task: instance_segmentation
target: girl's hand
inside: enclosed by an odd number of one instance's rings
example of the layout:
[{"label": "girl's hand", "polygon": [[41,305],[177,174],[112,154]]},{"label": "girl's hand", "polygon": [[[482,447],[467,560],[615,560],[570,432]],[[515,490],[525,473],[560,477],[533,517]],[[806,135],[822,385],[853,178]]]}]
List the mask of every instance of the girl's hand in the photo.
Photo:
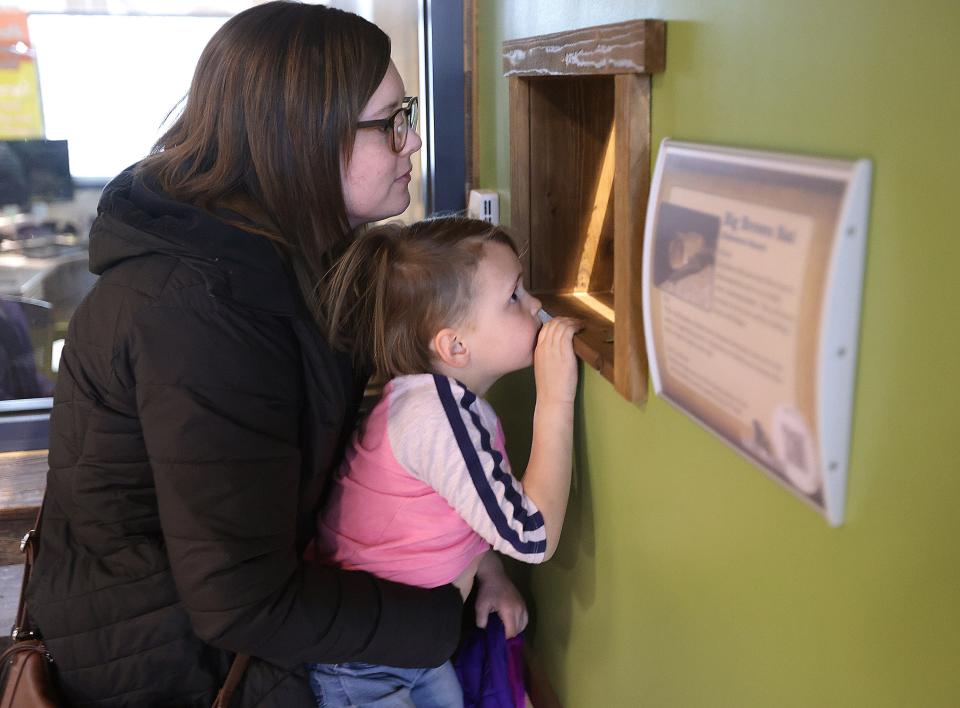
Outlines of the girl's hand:
[{"label": "girl's hand", "polygon": [[577,380],[577,363],[573,348],[573,335],[583,329],[581,321],[567,317],[557,317],[544,324],[539,333],[537,346],[534,355],[534,368],[538,403],[572,403],[575,397]]},{"label": "girl's hand", "polygon": [[506,639],[516,635],[526,627],[529,618],[526,606],[519,592],[506,575],[501,562],[493,550],[479,557],[481,562],[477,575],[479,585],[475,605],[477,627],[486,627],[489,614],[494,611],[498,614],[504,626]]}]

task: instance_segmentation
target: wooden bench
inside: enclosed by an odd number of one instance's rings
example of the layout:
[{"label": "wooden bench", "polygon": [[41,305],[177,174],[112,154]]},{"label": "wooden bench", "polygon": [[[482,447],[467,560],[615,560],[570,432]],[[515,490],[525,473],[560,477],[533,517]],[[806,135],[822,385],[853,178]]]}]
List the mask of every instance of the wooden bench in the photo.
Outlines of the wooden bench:
[{"label": "wooden bench", "polygon": [[47,472],[47,451],[0,452],[0,565],[23,564],[23,556],[19,550],[20,541],[25,532],[32,527],[43,496]]},{"label": "wooden bench", "polygon": [[22,578],[24,557],[19,548],[22,537],[34,524],[37,512],[42,501],[47,472],[47,450],[0,453],[0,647],[10,626],[14,624]]}]

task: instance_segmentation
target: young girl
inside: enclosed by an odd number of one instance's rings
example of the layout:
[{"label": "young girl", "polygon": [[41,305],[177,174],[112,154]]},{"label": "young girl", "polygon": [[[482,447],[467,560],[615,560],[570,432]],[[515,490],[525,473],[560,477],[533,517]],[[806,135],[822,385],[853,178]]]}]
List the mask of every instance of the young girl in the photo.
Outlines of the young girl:
[{"label": "young girl", "polygon": [[[328,280],[324,295],[329,337],[335,344],[367,355],[378,376],[388,381],[382,397],[354,438],[318,524],[318,558],[346,569],[365,570],[386,579],[428,588],[454,582],[466,598],[479,562],[491,548],[526,562],[539,563],[549,559],[557,548],[570,486],[572,423],[577,371],[571,339],[579,327],[573,319],[555,318],[540,328],[540,302],[524,289],[515,246],[504,231],[484,221],[445,217],[408,226],[390,225],[367,232],[350,246]],[[311,682],[321,706],[366,704],[389,696],[398,705],[460,707],[463,695],[449,661],[434,669],[403,669],[359,663],[311,665]],[[482,397],[501,376],[534,364],[537,392],[531,456],[521,485],[511,474],[498,417]]]}]

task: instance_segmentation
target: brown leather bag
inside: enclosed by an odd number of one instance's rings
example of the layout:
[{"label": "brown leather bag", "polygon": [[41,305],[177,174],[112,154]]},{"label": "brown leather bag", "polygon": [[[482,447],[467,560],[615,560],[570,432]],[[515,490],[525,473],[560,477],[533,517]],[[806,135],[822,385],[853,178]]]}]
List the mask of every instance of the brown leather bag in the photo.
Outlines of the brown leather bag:
[{"label": "brown leather bag", "polygon": [[56,685],[52,672],[52,661],[43,644],[38,640],[27,639],[16,642],[2,654],[3,663],[0,696],[0,708],[42,708],[60,705],[56,692]]},{"label": "brown leather bag", "polygon": [[[0,657],[0,708],[55,708],[61,705],[55,674],[55,664],[37,632],[31,628],[26,602],[26,591],[37,550],[37,534],[39,530],[43,507],[42,503],[34,527],[22,538],[20,550],[26,554],[16,623],[11,634],[13,643]],[[236,655],[223,685],[216,697],[212,708],[227,708],[249,661],[249,655]]]}]

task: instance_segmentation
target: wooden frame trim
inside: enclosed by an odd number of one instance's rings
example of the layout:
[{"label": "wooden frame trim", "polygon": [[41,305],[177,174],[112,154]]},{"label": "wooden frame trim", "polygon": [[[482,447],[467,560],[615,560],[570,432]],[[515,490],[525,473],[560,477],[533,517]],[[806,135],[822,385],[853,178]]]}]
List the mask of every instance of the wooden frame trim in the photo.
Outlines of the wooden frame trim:
[{"label": "wooden frame trim", "polygon": [[506,41],[503,44],[503,71],[505,76],[561,76],[634,73],[645,74],[661,73],[665,67],[665,23],[661,20],[634,20],[624,22]]},{"label": "wooden frame trim", "polygon": [[554,254],[553,248],[563,248],[546,233],[532,233],[533,224],[542,223],[549,185],[531,183],[536,178],[531,150],[534,142],[531,111],[541,87],[556,77],[573,81],[606,75],[613,83],[613,107],[612,122],[614,147],[613,206],[613,248],[612,299],[608,291],[595,294],[602,300],[599,308],[592,294],[539,283],[526,283],[541,299],[548,312],[579,317],[586,327],[575,339],[576,354],[614,384],[617,391],[629,401],[643,403],[649,392],[642,317],[641,260],[647,199],[651,176],[651,74],[665,69],[665,23],[660,20],[635,20],[625,22],[508,41],[503,43],[503,68],[509,82],[510,108],[511,200],[512,231],[521,250],[524,272],[544,271],[544,258]]},{"label": "wooden frame trim", "polygon": [[616,155],[630,157],[616,161],[614,183],[614,301],[615,323],[614,356],[614,386],[619,393],[632,402],[646,400],[648,375],[645,352],[642,313],[642,255],[647,196],[650,188],[650,83],[650,76],[642,74],[624,74],[615,76],[615,127]]},{"label": "wooden frame trim", "polygon": [[469,200],[469,190],[479,187],[480,180],[479,94],[477,12],[476,0],[463,0],[464,71],[464,116],[465,170],[466,189],[465,200]]},{"label": "wooden frame trim", "polygon": [[511,231],[519,251],[521,264],[529,287],[529,277],[532,261],[530,231],[530,88],[527,81],[514,77],[509,79],[509,103],[510,107],[509,132],[511,163]]}]

